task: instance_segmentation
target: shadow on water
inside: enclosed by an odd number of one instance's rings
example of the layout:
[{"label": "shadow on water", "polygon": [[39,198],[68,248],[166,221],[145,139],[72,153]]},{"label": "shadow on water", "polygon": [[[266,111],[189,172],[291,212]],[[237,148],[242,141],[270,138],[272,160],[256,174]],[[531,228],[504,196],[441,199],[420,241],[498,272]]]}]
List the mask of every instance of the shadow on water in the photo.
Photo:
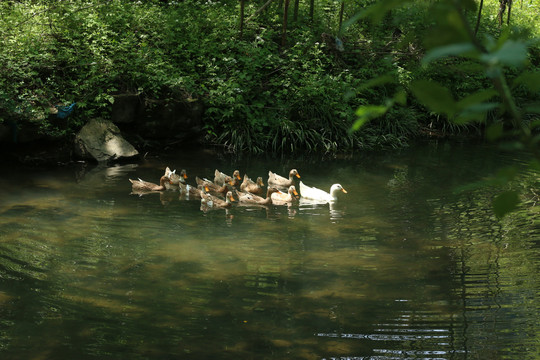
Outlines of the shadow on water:
[{"label": "shadow on water", "polygon": [[[538,234],[538,217],[515,215],[500,223],[491,214],[488,191],[483,190],[457,195],[453,188],[495,172],[500,163],[515,161],[488,149],[443,145],[343,159],[229,159],[205,153],[156,158],[136,164],[108,167],[77,166],[49,171],[34,170],[30,175],[16,168],[0,181],[0,349],[3,358],[98,358],[330,359],[401,359],[532,358],[538,349],[539,244],[529,234]],[[322,188],[339,181],[349,192],[334,205],[305,202],[291,206],[235,207],[229,210],[200,211],[200,201],[182,199],[174,190],[143,196],[130,195],[129,177],[156,181],[166,167],[185,168],[192,183],[195,176],[211,178],[215,168],[231,173],[237,168],[254,178],[271,170],[283,174],[297,167],[305,183]]]}]

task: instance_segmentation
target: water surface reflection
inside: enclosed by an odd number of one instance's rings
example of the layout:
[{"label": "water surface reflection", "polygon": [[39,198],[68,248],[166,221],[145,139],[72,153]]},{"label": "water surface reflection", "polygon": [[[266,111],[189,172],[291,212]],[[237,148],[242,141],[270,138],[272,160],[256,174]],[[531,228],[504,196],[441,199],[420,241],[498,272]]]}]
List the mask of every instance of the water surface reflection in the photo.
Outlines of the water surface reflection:
[{"label": "water surface reflection", "polygon": [[[154,159],[136,164],[108,167],[75,166],[71,168],[33,171],[29,177],[26,169],[14,169],[0,181],[0,353],[7,358],[95,358],[144,359],[148,358],[397,359],[532,358],[538,349],[538,244],[528,235],[538,230],[537,218],[511,217],[501,223],[493,217],[485,191],[457,195],[452,188],[486,174],[506,159],[492,152],[469,148],[426,148],[363,158],[311,163],[303,170],[292,161],[219,159],[204,155]],[[199,201],[180,199],[178,193],[170,191],[143,196],[131,195],[129,178],[153,179],[167,166],[186,169],[193,179],[195,175],[209,177],[215,169],[243,168],[252,177],[276,168],[281,174],[296,166],[306,183],[323,188],[334,181],[342,183],[349,193],[334,205],[303,202],[293,206],[235,207],[229,210],[201,211]],[[448,171],[454,162],[461,164],[458,170]]]}]

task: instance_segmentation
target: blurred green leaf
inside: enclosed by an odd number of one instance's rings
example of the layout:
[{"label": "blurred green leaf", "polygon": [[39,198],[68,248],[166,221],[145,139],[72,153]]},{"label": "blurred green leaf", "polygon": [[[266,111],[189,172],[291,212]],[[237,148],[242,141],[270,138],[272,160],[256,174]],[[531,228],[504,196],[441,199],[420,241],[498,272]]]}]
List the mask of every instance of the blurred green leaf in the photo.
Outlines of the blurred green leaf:
[{"label": "blurred green leaf", "polygon": [[494,177],[495,181],[502,185],[505,185],[516,177],[519,171],[519,169],[515,166],[506,166],[497,172],[497,174],[495,178]]},{"label": "blurred green leaf", "polygon": [[536,92],[540,91],[540,72],[533,72],[527,71],[525,72],[524,72],[516,78],[514,79],[513,83],[513,87],[515,87],[519,85],[524,85],[528,90],[532,92]]},{"label": "blurred green leaf", "polygon": [[479,122],[484,121],[489,111],[496,109],[500,104],[486,101],[497,95],[496,91],[492,89],[487,90],[481,90],[465,97],[457,102],[457,107],[461,110],[453,121],[456,124],[466,124],[472,122]]},{"label": "blurred green leaf", "polygon": [[457,114],[457,116],[451,121],[455,124],[462,125],[467,124],[473,122],[482,122],[486,119],[488,111],[495,109],[500,105],[494,103],[484,103],[480,104],[475,104],[467,107]]},{"label": "blurred green leaf", "polygon": [[422,80],[416,80],[411,85],[411,90],[421,103],[429,109],[434,112],[447,115],[450,117],[456,112],[457,107],[451,92],[445,87],[434,81]]},{"label": "blurred green leaf", "polygon": [[401,7],[405,5],[409,2],[413,2],[413,0],[379,0],[362,11],[359,12],[343,23],[343,28],[346,28],[356,23],[362,19],[367,19],[373,24],[379,23],[388,12],[394,9]]},{"label": "blurred green leaf", "polygon": [[358,92],[359,91],[367,89],[374,87],[383,85],[395,82],[395,78],[393,76],[387,75],[383,75],[371,79],[362,83],[358,88]]},{"label": "blurred green leaf", "polygon": [[513,151],[520,151],[524,150],[524,146],[526,146],[520,141],[511,141],[507,142],[504,142],[499,144],[499,147],[503,150],[512,152]]},{"label": "blurred green leaf", "polygon": [[506,191],[501,193],[495,197],[492,204],[495,215],[499,218],[503,217],[510,212],[516,209],[516,208],[519,203],[519,197],[517,192],[513,191]]},{"label": "blurred green leaf", "polygon": [[497,50],[490,53],[484,54],[479,58],[488,65],[502,65],[518,67],[524,65],[527,58],[527,47],[524,43],[512,40],[508,40]]},{"label": "blurred green leaf", "polygon": [[531,121],[530,128],[532,129],[536,129],[534,128],[540,127],[540,119],[536,120],[532,122]]},{"label": "blurred green leaf", "polygon": [[460,44],[471,41],[469,34],[463,24],[462,18],[454,5],[449,1],[438,1],[433,2],[433,6],[430,12],[430,20],[433,21],[434,26],[425,34],[424,41],[425,44],[428,49],[434,49],[438,47],[451,46],[455,44]]},{"label": "blurred green leaf", "polygon": [[524,108],[525,111],[531,113],[535,113],[539,114],[540,112],[540,103],[536,103],[532,104],[529,104],[526,106]]},{"label": "blurred green leaf", "polygon": [[436,60],[449,56],[456,56],[475,53],[475,46],[469,42],[460,43],[437,47],[427,52],[427,53],[422,60],[422,64],[426,65]]},{"label": "blurred green leaf", "polygon": [[499,94],[493,89],[488,89],[486,90],[481,90],[469,95],[458,101],[458,106],[463,109],[467,108],[467,107],[479,104],[484,102]]},{"label": "blurred green leaf", "polygon": [[370,120],[377,117],[382,116],[388,110],[388,106],[378,105],[364,105],[366,106],[361,106],[357,109],[355,113],[358,117],[356,121],[352,125],[351,131],[356,131],[366,124]]},{"label": "blurred green leaf", "polygon": [[502,123],[497,123],[490,125],[486,130],[486,136],[489,141],[494,141],[502,137],[504,132],[503,125]]},{"label": "blurred green leaf", "polygon": [[538,172],[540,172],[540,161],[536,159],[534,159],[529,163],[529,167],[534,170]]},{"label": "blurred green leaf", "polygon": [[497,108],[500,105],[497,103],[479,103],[470,105],[463,109],[452,121],[456,124],[466,124],[472,122],[483,122],[486,118],[489,111]]},{"label": "blurred green leaf", "polygon": [[394,95],[393,101],[398,104],[402,106],[405,106],[407,102],[407,93],[403,90],[399,91]]}]

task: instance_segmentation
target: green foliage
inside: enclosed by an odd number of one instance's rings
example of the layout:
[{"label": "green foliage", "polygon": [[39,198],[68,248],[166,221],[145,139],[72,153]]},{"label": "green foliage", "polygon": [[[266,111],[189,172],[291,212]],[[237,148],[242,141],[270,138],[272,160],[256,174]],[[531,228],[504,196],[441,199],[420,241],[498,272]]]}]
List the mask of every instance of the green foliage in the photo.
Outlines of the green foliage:
[{"label": "green foliage", "polygon": [[[506,28],[498,34],[486,32],[482,37],[476,35],[470,23],[470,14],[477,11],[475,1],[463,1],[447,0],[433,3],[432,12],[436,26],[423,38],[427,50],[421,61],[422,69],[416,79],[408,84],[408,89],[418,103],[434,114],[444,117],[457,126],[479,123],[486,125],[486,137],[492,141],[505,139],[504,143],[507,149],[520,150],[526,149],[540,158],[539,135],[535,134],[540,117],[540,109],[535,98],[538,94],[538,71],[530,63],[529,48],[534,46],[534,42],[530,40],[530,35],[535,29],[527,28],[525,23],[521,28]],[[512,190],[505,190],[494,197],[493,206],[495,214],[500,218],[517,208],[519,201],[519,192]],[[374,118],[386,115],[396,102],[388,102],[384,105],[363,105],[357,111],[358,118],[352,129],[357,130]],[[378,3],[359,17],[372,16],[382,17],[387,13],[403,7],[416,6],[414,2],[399,3],[392,0],[386,0]],[[458,63],[461,74],[476,74],[477,81],[474,87],[455,85],[469,82],[446,73],[445,68]],[[494,179],[482,182],[480,186],[487,186],[494,182],[506,185],[514,179],[516,172],[514,166],[503,169]],[[526,91],[516,91],[520,86]],[[478,74],[483,75],[483,79],[478,79]]]},{"label": "green foliage", "polygon": [[[301,3],[297,21],[290,13],[285,47],[281,45],[283,12],[275,2],[252,18],[262,2],[247,2],[245,12],[249,18],[239,36],[239,1],[209,1],[187,0],[182,2],[98,0],[52,2],[30,0],[0,3],[0,66],[8,70],[0,74],[0,116],[12,122],[27,120],[37,123],[45,133],[68,136],[91,117],[109,116],[116,93],[136,93],[151,101],[178,98],[202,100],[206,108],[204,121],[208,142],[227,146],[232,151],[336,151],[386,146],[403,146],[426,130],[456,133],[475,131],[486,124],[492,139],[507,133],[496,130],[507,114],[519,113],[521,121],[533,125],[538,112],[536,69],[540,56],[530,56],[535,45],[528,40],[539,31],[531,13],[538,9],[536,1],[524,10],[512,10],[520,28],[501,31],[495,19],[497,7],[486,4],[478,38],[485,50],[480,49],[463,26],[463,17],[473,22],[476,15],[473,1],[459,1],[457,9],[452,1],[373,1],[345,2],[343,22],[339,29],[341,0],[316,0],[313,22],[309,17],[309,3]],[[77,110],[65,121],[58,121],[49,115],[49,107],[78,102]],[[506,102],[499,89],[493,90],[492,81],[501,78],[500,89],[514,93],[518,105]]]}]

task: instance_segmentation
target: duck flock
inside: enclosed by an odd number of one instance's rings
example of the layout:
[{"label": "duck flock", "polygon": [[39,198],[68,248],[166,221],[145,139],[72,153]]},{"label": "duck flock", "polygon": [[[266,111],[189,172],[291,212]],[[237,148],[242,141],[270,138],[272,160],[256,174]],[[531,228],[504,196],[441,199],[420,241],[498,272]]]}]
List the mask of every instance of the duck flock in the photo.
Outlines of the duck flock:
[{"label": "duck flock", "polygon": [[[301,197],[312,201],[324,203],[331,203],[338,200],[338,193],[348,193],[340,184],[333,184],[328,192],[304,184],[300,179],[300,175],[296,169],[290,170],[288,178],[269,171],[267,182],[267,188],[265,193],[263,180],[260,176],[254,181],[245,174],[242,180],[239,170],[235,170],[231,177],[216,169],[212,180],[195,177],[196,187],[186,183],[187,173],[184,169],[179,174],[167,167],[158,184],[139,179],[135,180],[129,179],[132,184],[132,194],[142,195],[147,193],[171,190],[178,191],[181,197],[191,200],[201,200],[201,206],[208,208],[231,208],[233,204],[246,205],[288,205],[297,202]],[[299,180],[298,191],[295,184]]]}]

